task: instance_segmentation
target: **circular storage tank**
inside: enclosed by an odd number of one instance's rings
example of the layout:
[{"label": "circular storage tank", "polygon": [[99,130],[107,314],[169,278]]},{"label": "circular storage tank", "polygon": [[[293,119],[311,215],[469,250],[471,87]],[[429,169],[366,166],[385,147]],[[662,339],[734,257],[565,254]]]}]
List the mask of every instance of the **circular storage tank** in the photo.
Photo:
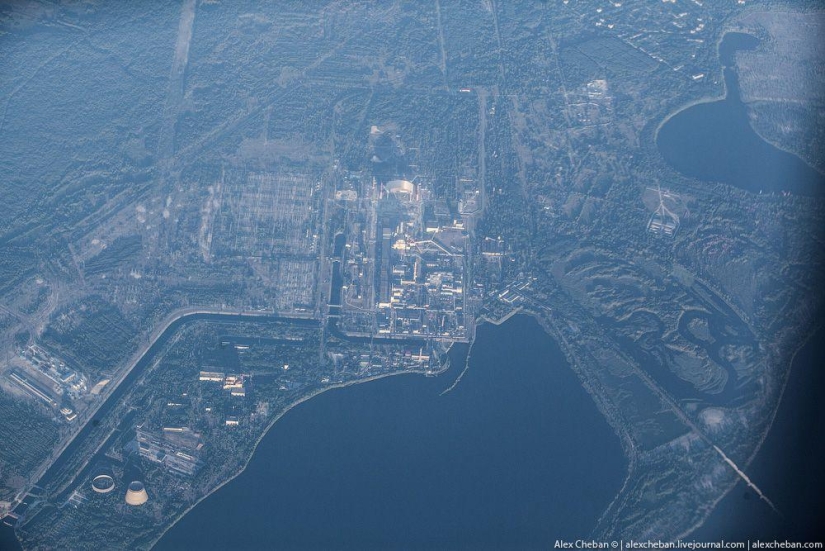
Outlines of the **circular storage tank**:
[{"label": "circular storage tank", "polygon": [[99,474],[92,479],[92,488],[94,492],[103,494],[111,492],[115,487],[115,483],[113,477],[108,474]]},{"label": "circular storage tank", "polygon": [[140,506],[148,501],[148,495],[142,482],[138,481],[134,481],[129,484],[124,501],[129,505],[134,506]]}]

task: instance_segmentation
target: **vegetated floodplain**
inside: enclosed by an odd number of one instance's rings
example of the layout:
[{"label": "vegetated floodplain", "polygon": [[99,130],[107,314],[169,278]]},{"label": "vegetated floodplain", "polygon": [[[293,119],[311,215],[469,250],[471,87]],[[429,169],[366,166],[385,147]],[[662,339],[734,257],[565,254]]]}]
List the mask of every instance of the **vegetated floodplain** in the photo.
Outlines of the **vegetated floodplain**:
[{"label": "vegetated floodplain", "polygon": [[414,548],[519,548],[546,545],[558,536],[580,537],[593,529],[599,516],[620,488],[627,466],[617,438],[567,364],[559,348],[532,318],[518,315],[501,326],[483,325],[471,353],[470,369],[452,391],[442,395],[464,366],[463,353],[452,351],[452,369],[438,378],[395,377],[327,392],[300,405],[279,421],[262,441],[244,473],[197,506],[161,539],[156,549],[206,549],[280,547],[287,548],[390,548],[400,540]]},{"label": "vegetated floodplain", "polygon": [[664,122],[657,134],[658,149],[668,163],[685,175],[708,181],[720,181],[755,193],[766,192],[787,192],[809,196],[821,196],[825,191],[825,177],[797,156],[777,148],[764,140],[752,129],[748,117],[748,107],[741,99],[738,78],[734,68],[734,51],[742,49],[755,49],[760,42],[754,36],[741,33],[726,33],[719,47],[719,56],[724,68],[726,95],[722,100],[695,104],[675,114]]},{"label": "vegetated floodplain", "polygon": [[[825,411],[821,406],[825,391],[825,374],[821,368],[821,359],[825,350],[824,331],[821,327],[795,355],[779,409],[769,433],[755,458],[747,468],[752,479],[760,481],[761,489],[767,493],[782,514],[778,515],[740,481],[720,503],[706,522],[692,537],[699,541],[759,539],[763,541],[787,539],[794,541],[816,541],[821,534],[820,522],[825,512],[822,496],[825,489],[825,479],[820,474],[825,455],[825,442],[816,436],[825,422]],[[774,473],[783,473],[781,478]]]}]

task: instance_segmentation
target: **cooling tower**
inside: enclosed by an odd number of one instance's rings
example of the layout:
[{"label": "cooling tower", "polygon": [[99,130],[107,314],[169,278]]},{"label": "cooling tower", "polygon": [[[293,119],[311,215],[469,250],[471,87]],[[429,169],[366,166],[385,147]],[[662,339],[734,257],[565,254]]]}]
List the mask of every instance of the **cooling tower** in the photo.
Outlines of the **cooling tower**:
[{"label": "cooling tower", "polygon": [[148,501],[148,495],[142,482],[138,481],[132,481],[129,485],[125,498],[125,502],[129,505],[136,506],[142,505]]},{"label": "cooling tower", "polygon": [[102,473],[95,476],[92,481],[92,488],[94,492],[99,493],[108,493],[115,489],[115,484],[114,480],[112,476],[106,473]]}]

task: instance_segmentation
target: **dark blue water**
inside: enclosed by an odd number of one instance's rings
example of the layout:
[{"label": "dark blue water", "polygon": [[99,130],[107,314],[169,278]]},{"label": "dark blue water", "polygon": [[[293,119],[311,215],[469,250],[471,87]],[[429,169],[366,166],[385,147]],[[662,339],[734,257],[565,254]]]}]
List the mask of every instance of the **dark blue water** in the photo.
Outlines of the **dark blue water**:
[{"label": "dark blue water", "polygon": [[163,537],[157,550],[206,549],[549,549],[554,539],[586,537],[621,486],[627,466],[619,441],[567,365],[559,348],[530,317],[517,316],[500,327],[488,325],[479,328],[469,370],[453,392],[440,396],[464,366],[459,351],[452,354],[457,364],[446,374],[436,378],[405,375],[327,392],[291,410],[265,437],[243,475],[206,499]]},{"label": "dark blue water", "polygon": [[691,537],[703,541],[736,540],[823,541],[825,533],[825,477],[822,470],[825,465],[825,440],[822,435],[825,424],[825,371],[822,359],[825,355],[825,331],[820,330],[797,355],[793,364],[787,386],[771,430],[753,462],[745,470],[754,483],[769,497],[783,515],[777,515],[751,491],[739,484],[723,499],[709,518]]},{"label": "dark blue water", "polygon": [[785,191],[808,196],[821,196],[825,191],[825,177],[798,157],[775,147],[762,139],[752,128],[748,118],[747,107],[741,100],[738,80],[734,67],[734,51],[739,50],[752,50],[758,46],[759,40],[752,36],[740,33],[727,33],[720,44],[719,54],[724,70],[726,97],[722,100],[694,105],[676,114],[664,123],[658,132],[656,139],[659,151],[668,163],[685,175],[708,181],[720,181],[755,193]]},{"label": "dark blue water", "polygon": [[330,306],[337,306],[341,304],[342,297],[341,295],[343,283],[343,276],[341,272],[341,262],[336,260],[332,264],[333,269],[332,276],[331,290],[329,302]]},{"label": "dark blue water", "polygon": [[0,550],[5,551],[18,551],[22,549],[19,542],[16,538],[12,527],[0,521]]}]

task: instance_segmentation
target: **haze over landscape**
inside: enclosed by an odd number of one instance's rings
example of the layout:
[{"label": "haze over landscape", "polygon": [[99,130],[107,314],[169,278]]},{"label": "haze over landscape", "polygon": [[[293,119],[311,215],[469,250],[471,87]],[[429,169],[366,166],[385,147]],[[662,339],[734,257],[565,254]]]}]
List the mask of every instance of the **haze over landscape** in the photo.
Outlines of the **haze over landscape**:
[{"label": "haze over landscape", "polygon": [[10,2],[0,5],[0,422],[0,549],[546,549],[589,541],[597,548],[647,541],[822,541],[817,527],[823,518],[822,301],[825,201],[825,9],[816,1],[491,0],[260,2],[212,0],[113,2]]}]

